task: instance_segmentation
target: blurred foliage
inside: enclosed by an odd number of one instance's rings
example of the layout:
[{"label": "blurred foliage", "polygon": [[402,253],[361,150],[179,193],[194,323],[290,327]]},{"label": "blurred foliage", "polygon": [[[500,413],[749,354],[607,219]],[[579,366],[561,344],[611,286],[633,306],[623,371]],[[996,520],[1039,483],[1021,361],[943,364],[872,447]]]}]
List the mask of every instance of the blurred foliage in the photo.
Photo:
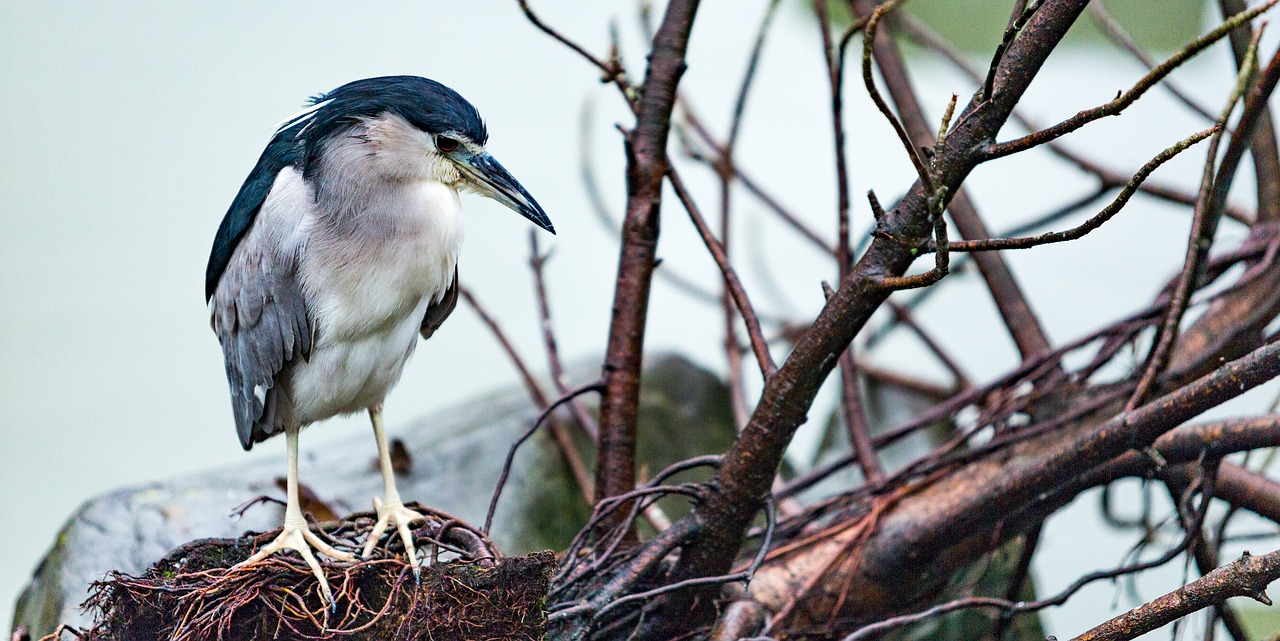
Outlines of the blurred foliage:
[{"label": "blurred foliage", "polygon": [[[1108,0],[1104,3],[1108,11],[1139,44],[1153,52],[1173,52],[1205,31],[1204,20],[1216,21],[1219,17],[1216,3],[1203,0]],[[911,0],[900,6],[919,17],[958,47],[972,54],[981,55],[991,52],[1000,41],[1014,4],[1011,0]],[[1111,47],[1087,13],[1078,20],[1066,40],[1073,45]],[[829,0],[833,19],[840,29],[849,24],[851,15],[845,0]]]},{"label": "blurred foliage", "polygon": [[1250,639],[1266,640],[1275,638],[1275,635],[1280,635],[1280,611],[1260,607],[1255,604],[1245,605],[1238,605],[1242,600],[1236,599],[1236,605],[1241,621],[1248,633]]}]

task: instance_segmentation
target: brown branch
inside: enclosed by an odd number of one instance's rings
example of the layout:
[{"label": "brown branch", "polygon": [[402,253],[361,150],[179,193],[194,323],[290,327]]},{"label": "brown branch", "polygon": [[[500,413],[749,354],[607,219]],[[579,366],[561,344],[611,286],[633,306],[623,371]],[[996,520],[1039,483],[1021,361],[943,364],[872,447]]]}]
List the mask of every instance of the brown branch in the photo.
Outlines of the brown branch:
[{"label": "brown branch", "polygon": [[[852,450],[852,460],[857,462],[865,481],[869,483],[878,483],[884,478],[884,471],[876,452],[874,443],[871,437],[858,376],[858,367],[853,349],[851,346],[842,353],[840,361],[840,371],[842,390],[842,414]],[[776,496],[780,495],[787,485],[775,483],[773,489]],[[824,293],[828,299],[834,293],[828,284],[823,282]]]},{"label": "brown branch", "polygon": [[[1002,536],[1012,536],[1027,524],[1039,522],[1081,491],[1070,486],[1086,470],[1135,448],[1195,415],[1280,374],[1280,348],[1271,344],[1137,411],[1098,424],[1084,416],[1032,443],[942,474],[880,518],[877,532],[849,562],[847,571],[831,580],[850,582],[849,590],[865,596],[839,615],[856,621],[870,622],[887,610],[900,610],[905,599],[928,598],[930,587],[921,584],[921,577],[946,577],[948,571],[973,558],[973,554],[999,541],[990,529],[996,524]],[[852,520],[875,503],[875,496],[856,492],[844,504]],[[1254,443],[1275,442],[1276,431],[1254,432]],[[1203,435],[1197,440],[1210,444],[1232,439]],[[823,612],[822,602],[807,604],[810,611]],[[1115,406],[1118,401],[1109,399],[1104,406]]]},{"label": "brown branch", "polygon": [[[1212,245],[1226,200],[1238,168],[1269,98],[1280,80],[1280,51],[1278,49],[1254,86],[1249,90],[1244,109],[1231,141],[1215,173],[1214,167],[1220,134],[1212,138],[1201,184],[1201,197],[1197,202],[1183,267],[1171,298],[1171,304],[1157,333],[1156,345],[1149,358],[1138,386],[1127,405],[1128,410],[1141,404],[1169,362],[1190,297],[1201,277],[1201,269]],[[1244,93],[1249,79],[1253,75],[1249,66],[1240,71],[1240,85],[1225,109],[1220,121],[1222,127],[1233,109],[1238,95]]]},{"label": "brown branch", "polygon": [[1018,0],[1011,15],[1000,43],[996,48],[990,62],[988,71],[981,85],[981,92],[978,97],[984,101],[992,97],[996,74],[1000,64],[1004,59],[1005,52],[1040,6],[1039,2],[1028,2],[1024,0]]},{"label": "brown branch", "polygon": [[[1050,350],[1047,336],[1029,301],[1002,256],[994,254],[974,257],[997,309],[1024,360]],[[908,134],[917,147],[933,144],[934,137],[911,83],[906,64],[896,43],[886,33],[875,38],[874,47],[877,64]],[[949,210],[958,231],[965,239],[986,238],[991,236],[968,192],[962,188],[953,189]],[[992,77],[1008,45],[1040,6],[1036,4],[1027,8],[1011,23],[1004,42],[993,57],[992,66],[979,98],[985,100],[990,94]],[[859,0],[852,6],[862,16],[870,15],[876,2],[870,0]]]},{"label": "brown branch", "polygon": [[[1107,10],[1103,1],[1089,5],[1089,14],[1104,36],[1128,53],[1150,72],[1156,67],[1156,63],[1138,44],[1134,39]],[[1165,90],[1192,111],[1211,122],[1217,122],[1216,116],[1197,103],[1167,77],[1161,83]],[[1234,11],[1225,15],[1227,16],[1240,12]]]},{"label": "brown branch", "polygon": [[1134,411],[1120,414],[1083,433],[1056,444],[1054,448],[1021,462],[1018,467],[994,478],[978,492],[952,502],[932,515],[931,523],[907,536],[896,537],[891,541],[877,539],[879,549],[872,553],[884,560],[896,550],[911,549],[921,561],[929,557],[924,551],[944,549],[961,538],[979,531],[992,521],[1010,518],[1015,511],[1043,501],[1045,508],[1055,502],[1047,500],[1058,486],[1072,485],[1082,470],[1098,466],[1131,450],[1149,446],[1159,437],[1190,419],[1280,375],[1280,342],[1262,347]]},{"label": "brown branch", "polygon": [[[1270,109],[1266,108],[1259,116],[1257,129],[1253,137],[1250,151],[1254,163],[1257,187],[1257,199],[1258,219],[1264,221],[1280,221],[1280,150]],[[1230,34],[1230,43],[1238,69],[1246,65],[1246,55],[1254,38],[1253,30],[1248,23],[1233,30]],[[1219,0],[1219,5],[1224,17],[1236,14],[1248,8],[1244,0]]]},{"label": "brown branch", "polygon": [[[909,12],[897,15],[893,25],[918,44],[936,52],[976,84],[983,80],[977,70],[948,42]],[[1065,161],[1073,164],[1081,170],[1097,177],[1102,189],[1118,188],[1126,184],[1130,179],[1128,175],[1102,166],[1064,147],[1060,141],[1051,141],[1043,147]],[[1140,191],[1156,198],[1184,205],[1194,205],[1197,194],[1169,185],[1146,181],[1141,186]],[[1042,129],[1015,109],[1011,118],[1025,130],[1034,131]],[[1227,216],[1244,224],[1251,224],[1254,218],[1246,212],[1233,207],[1226,211]]]},{"label": "brown branch", "polygon": [[[1157,439],[1152,446],[1168,464],[1175,464],[1193,462],[1202,458],[1215,459],[1237,452],[1280,446],[1280,416],[1270,415],[1258,417],[1229,419],[1178,427]],[[1155,462],[1146,455],[1135,451],[1125,454],[1080,476],[1072,489],[1077,492],[1087,488],[1106,484],[1126,476],[1145,476],[1154,471]],[[1233,464],[1223,463],[1219,473],[1219,489],[1217,496],[1222,499],[1231,494],[1230,489],[1224,494],[1222,488],[1232,484],[1232,480],[1223,481],[1223,477],[1231,477],[1234,472],[1225,472]],[[1280,523],[1280,509],[1271,512],[1270,518]],[[1274,502],[1280,507],[1280,494]]]},{"label": "brown branch", "polygon": [[654,39],[648,67],[636,113],[636,128],[626,137],[628,202],[622,230],[622,243],[604,372],[606,390],[601,409],[595,491],[597,500],[627,492],[635,487],[635,445],[645,327],[652,278],[655,267],[663,180],[669,167],[666,149],[677,84],[685,68],[685,53],[699,0],[676,0],[670,3]]},{"label": "brown branch", "polygon": [[986,150],[985,159],[995,159],[1029,149],[1059,138],[1103,117],[1118,115],[1152,87],[1185,62],[1201,52],[1236,28],[1272,8],[1279,0],[1270,0],[1263,4],[1233,16],[1208,33],[1196,39],[1149,72],[1131,88],[1106,104],[1081,111],[1067,120],[1008,142],[991,144]]},{"label": "brown branch", "polygon": [[1121,211],[1151,173],[1157,168],[1186,149],[1220,131],[1217,126],[1191,136],[1162,151],[1140,169],[1113,200],[1097,214],[1072,229],[1058,232],[1048,232],[1034,236],[1014,238],[992,238],[951,242],[949,249],[956,252],[979,252],[1008,249],[1022,249],[1079,239],[1102,226]]},{"label": "brown branch", "polygon": [[776,371],[776,366],[769,351],[768,346],[755,311],[734,269],[730,263],[724,246],[713,235],[675,168],[668,167],[668,176],[675,192],[683,205],[709,252],[720,269],[725,284],[746,326],[750,343],[758,362],[762,375],[766,379]]},{"label": "brown branch", "polygon": [[[530,267],[534,277],[535,290],[537,297],[541,327],[549,365],[551,379],[558,393],[563,396],[569,392],[565,378],[565,374],[552,324],[549,299],[544,274],[544,266],[547,258],[539,248],[538,235],[530,233]],[[598,438],[599,426],[595,420],[576,397],[569,402],[570,410],[579,428],[593,442]]]},{"label": "brown branch", "polygon": [[1224,566],[1189,584],[1108,621],[1077,637],[1072,641],[1126,641],[1156,629],[1196,611],[1222,603],[1232,597],[1249,597],[1267,605],[1272,605],[1265,592],[1267,586],[1280,577],[1280,551],[1258,556],[1246,555],[1229,565]]},{"label": "brown branch", "polygon": [[[1233,641],[1248,641],[1248,636],[1234,608],[1223,603],[1215,606],[1213,614],[1206,617],[1206,628],[1204,641],[1213,641],[1219,620],[1227,631]],[[1202,531],[1199,536],[1202,544],[1194,547],[1193,556],[1196,563],[1198,572],[1203,576],[1208,574],[1221,565],[1218,548],[1222,542],[1222,537],[1216,537],[1211,543]],[[1226,518],[1219,522],[1224,523]]]},{"label": "brown branch", "polygon": [[[516,368],[527,391],[538,408],[545,410],[550,402],[523,359],[500,326],[467,288],[459,287],[459,293],[490,331]],[[551,416],[548,421],[558,450],[564,458],[567,466],[586,503],[590,505],[594,502],[591,480],[577,447],[565,427],[555,416]]]},{"label": "brown branch", "polygon": [[[1280,483],[1262,474],[1232,463],[1224,462],[1219,467],[1217,497],[1236,507],[1253,512],[1275,523],[1280,524]],[[1270,446],[1276,446],[1280,443],[1273,441]]]},{"label": "brown branch", "polygon": [[[685,547],[673,579],[720,575],[733,563],[750,519],[769,490],[782,455],[799,425],[803,423],[819,387],[837,363],[838,357],[889,293],[877,284],[885,274],[901,274],[915,258],[916,250],[930,238],[934,222],[928,200],[930,195],[919,182],[881,222],[894,238],[876,238],[809,328],[800,335],[790,356],[767,383],[752,418],[726,456],[713,484],[716,490],[695,510],[693,518],[708,524],[703,534]],[[989,102],[971,101],[947,137],[944,157],[937,160],[945,186],[958,186],[979,161],[973,154],[975,141],[989,140],[1001,127],[1050,52],[1086,5],[1088,0],[1049,0],[1028,23],[1023,37],[1013,43],[997,75],[998,90]]]},{"label": "brown branch", "polygon": [[[943,603],[916,613],[893,617],[859,628],[844,639],[860,639],[886,630],[929,619],[951,611],[977,607],[999,609],[1003,621],[1021,613],[1036,611],[1062,603],[1072,594],[1089,583],[1157,566],[1172,560],[1197,539],[1190,531],[1180,544],[1162,554],[1158,559],[1086,575],[1057,595],[1040,601],[1028,602],[1016,600],[1016,592],[1010,592],[1005,598],[973,597]],[[1189,519],[1191,527],[1198,532],[1206,511],[1208,503],[1207,498]],[[1197,435],[1183,435],[1183,440],[1197,437],[1202,440],[1210,435],[1203,430]],[[1212,495],[1212,490],[1206,487],[1201,492],[1206,496]],[[1020,565],[1026,563],[1028,558],[1024,555]]]}]

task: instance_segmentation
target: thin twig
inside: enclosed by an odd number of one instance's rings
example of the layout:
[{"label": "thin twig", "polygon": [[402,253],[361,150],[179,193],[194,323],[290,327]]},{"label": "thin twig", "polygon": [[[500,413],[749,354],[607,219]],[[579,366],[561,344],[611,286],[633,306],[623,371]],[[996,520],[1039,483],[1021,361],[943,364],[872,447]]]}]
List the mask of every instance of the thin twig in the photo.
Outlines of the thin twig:
[{"label": "thin twig", "polygon": [[[813,6],[817,15],[830,94],[829,98],[835,158],[837,197],[837,239],[835,256],[837,264],[838,280],[842,280],[852,266],[852,256],[850,244],[850,206],[848,160],[845,145],[842,86],[843,78],[842,50],[836,50],[833,46],[826,0],[814,0]],[[866,35],[874,37],[874,30]]]},{"label": "thin twig", "polygon": [[[526,389],[536,406],[543,409],[548,406],[548,399],[523,359],[500,326],[466,287],[459,287],[460,294],[494,336],[517,370]],[[549,420],[553,437],[586,503],[590,505],[593,500],[592,483],[585,464],[567,429],[553,416]]]},{"label": "thin twig", "polygon": [[[1104,35],[1142,64],[1148,72],[1155,68],[1156,62],[1139,45],[1136,41],[1107,10],[1103,2],[1094,2],[1089,5],[1088,10],[1091,16]],[[1192,111],[1210,122],[1216,122],[1217,118],[1178,87],[1170,78],[1165,78],[1161,84],[1170,94]]]},{"label": "thin twig", "polygon": [[916,613],[891,617],[870,625],[865,626],[843,637],[842,641],[857,641],[916,622],[931,619],[953,611],[977,608],[992,608],[1007,609],[1013,604],[1003,599],[988,597],[969,597],[962,599],[950,601]]},{"label": "thin twig", "polygon": [[[538,234],[530,233],[530,267],[534,277],[535,290],[537,297],[540,319],[552,382],[559,394],[563,395],[569,392],[559,351],[552,324],[549,299],[547,292],[544,271],[546,257],[539,248]],[[570,408],[576,423],[585,435],[594,442],[598,437],[599,427],[595,420],[581,403],[576,398],[570,401]]]},{"label": "thin twig", "polygon": [[675,168],[669,168],[668,177],[672,187],[699,233],[708,251],[720,269],[723,279],[746,326],[748,337],[763,377],[767,379],[776,371],[777,367],[770,353],[756,313],[734,269],[730,263],[724,246],[714,237]]},{"label": "thin twig", "polygon": [[604,389],[600,381],[574,389],[563,395],[545,408],[529,428],[512,444],[505,461],[500,476],[493,493],[486,517],[483,532],[487,535],[490,531],[492,521],[500,496],[510,472],[516,454],[519,448],[547,419],[556,409],[583,394],[591,392],[600,392]]},{"label": "thin twig", "polygon": [[1097,229],[1110,220],[1123,209],[1149,175],[1166,162],[1195,144],[1221,131],[1217,126],[1194,134],[1157,154],[1153,159],[1144,164],[1112,202],[1095,215],[1074,228],[1058,232],[1048,232],[1035,236],[1026,237],[981,239],[950,242],[949,250],[955,252],[971,252],[1028,248],[1078,239]]},{"label": "thin twig", "polygon": [[1185,62],[1225,36],[1232,30],[1274,7],[1280,0],[1270,0],[1249,10],[1233,16],[1208,33],[1196,39],[1149,72],[1132,87],[1108,103],[1082,111],[1062,122],[1013,140],[988,146],[982,157],[987,160],[999,158],[1047,143],[1103,117],[1118,115],[1148,90]]},{"label": "thin twig", "polygon": [[602,81],[614,83],[626,99],[634,112],[637,108],[634,92],[626,76],[625,71],[618,59],[615,51],[608,61],[600,59],[578,44],[544,22],[534,13],[526,0],[516,0],[529,21],[537,28],[578,54],[600,70]]},{"label": "thin twig", "polygon": [[[1171,303],[1158,330],[1155,344],[1138,385],[1126,406],[1129,411],[1142,404],[1167,366],[1177,339],[1182,319],[1201,275],[1201,268],[1209,252],[1221,218],[1221,212],[1239,164],[1248,146],[1259,117],[1266,110],[1266,103],[1280,78],[1280,50],[1276,51],[1255,88],[1251,91],[1227,152],[1214,172],[1221,131],[1213,136],[1204,167],[1199,198],[1196,205],[1183,266],[1171,299]],[[1224,127],[1238,100],[1246,93],[1256,72],[1254,65],[1247,64],[1240,70],[1236,87],[1220,117],[1219,124]],[[1262,35],[1259,30],[1250,49],[1256,51],[1256,40]]]},{"label": "thin twig", "polygon": [[[896,17],[895,26],[915,42],[938,53],[974,83],[982,83],[982,76],[950,43],[909,12],[903,12]],[[1129,181],[1129,175],[1106,168],[1066,148],[1060,140],[1047,143],[1043,147],[1065,161],[1071,163],[1082,171],[1095,175],[1100,182],[1099,188],[1108,189],[1121,187]],[[1170,202],[1186,205],[1194,205],[1196,194],[1172,185],[1147,181],[1140,187],[1143,193]],[[1027,131],[1036,131],[1043,128],[1030,120],[1019,111],[1014,110],[1010,118]],[[1231,206],[1225,211],[1228,217],[1247,225],[1253,222],[1252,214]],[[1008,235],[1020,233],[1011,231]]]},{"label": "thin twig", "polygon": [[[735,103],[725,144],[719,148],[720,154],[713,164],[720,182],[720,240],[727,261],[731,245],[731,203],[734,160],[734,154],[744,118],[748,95],[755,79],[766,36],[780,0],[772,0],[766,9],[757,32]],[[735,309],[734,295],[728,281],[722,279],[720,302],[724,321],[725,347],[730,395],[735,431],[739,430],[745,425],[749,415],[742,369],[742,353],[737,330],[738,314]]]},{"label": "thin twig", "polygon": [[869,96],[880,112],[893,128],[913,165],[926,193],[932,194],[936,192],[935,182],[926,164],[915,147],[908,133],[902,123],[881,95],[876,86],[872,72],[873,46],[880,21],[887,12],[895,8],[901,0],[889,0],[875,9],[864,28],[864,44],[862,58],[862,77]]},{"label": "thin twig", "polygon": [[1280,551],[1258,556],[1251,556],[1246,552],[1240,559],[1178,589],[1110,620],[1077,637],[1072,641],[1127,641],[1201,609],[1225,602],[1228,598],[1242,596],[1249,597],[1266,605],[1272,605],[1265,591],[1266,587],[1280,576]]}]

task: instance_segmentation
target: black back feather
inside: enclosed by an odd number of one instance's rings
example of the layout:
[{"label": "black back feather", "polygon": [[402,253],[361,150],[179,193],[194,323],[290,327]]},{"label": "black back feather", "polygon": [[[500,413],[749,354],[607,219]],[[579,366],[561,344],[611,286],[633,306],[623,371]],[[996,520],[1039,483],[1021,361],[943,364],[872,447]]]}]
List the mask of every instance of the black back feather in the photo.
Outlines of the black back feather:
[{"label": "black back feather", "polygon": [[300,149],[293,139],[293,134],[286,128],[275,135],[258,160],[222,220],[216,233],[206,272],[206,301],[211,299],[223,272],[225,271],[235,249],[251,225],[280,171],[301,159]]}]

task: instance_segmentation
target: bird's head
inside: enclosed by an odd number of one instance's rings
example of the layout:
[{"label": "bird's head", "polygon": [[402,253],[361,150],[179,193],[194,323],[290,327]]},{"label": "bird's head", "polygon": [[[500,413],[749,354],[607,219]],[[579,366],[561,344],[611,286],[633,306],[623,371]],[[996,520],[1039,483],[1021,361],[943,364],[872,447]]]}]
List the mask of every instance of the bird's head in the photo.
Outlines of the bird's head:
[{"label": "bird's head", "polygon": [[386,180],[433,180],[486,196],[508,207],[554,235],[551,221],[536,200],[486,149],[488,133],[476,109],[459,94],[438,82],[415,76],[387,76],[356,81],[314,98],[310,107],[281,125],[278,135],[290,135],[302,142],[306,174],[321,172],[325,163],[348,161]]}]

